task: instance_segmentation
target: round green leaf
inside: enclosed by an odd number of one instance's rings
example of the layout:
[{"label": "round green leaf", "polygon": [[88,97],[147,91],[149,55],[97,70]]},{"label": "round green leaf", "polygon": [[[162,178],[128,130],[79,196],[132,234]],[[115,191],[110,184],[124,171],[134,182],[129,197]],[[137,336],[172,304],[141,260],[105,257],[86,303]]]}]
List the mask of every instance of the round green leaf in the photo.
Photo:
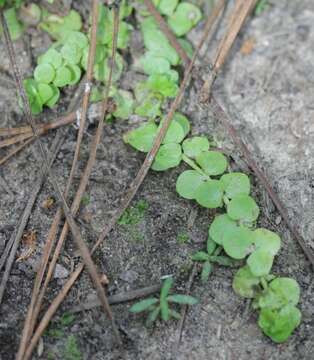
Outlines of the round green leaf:
[{"label": "round green leaf", "polygon": [[261,248],[256,250],[251,254],[250,255],[247,260],[247,263],[250,268],[251,272],[256,276],[263,276],[268,275],[270,271],[272,266],[274,257],[266,250]]},{"label": "round green leaf", "polygon": [[168,22],[169,25],[178,37],[184,35],[187,33],[199,22],[202,16],[199,8],[192,4],[183,2],[178,5],[173,15],[169,17]]},{"label": "round green leaf", "polygon": [[233,282],[232,286],[235,292],[239,295],[246,298],[254,298],[256,295],[258,291],[258,286],[260,282],[259,278],[253,275],[248,266],[244,266],[238,270],[233,280]]},{"label": "round green leaf", "polygon": [[171,78],[168,74],[155,74],[157,73],[150,75],[147,81],[148,86],[149,86],[152,91],[157,92],[166,97],[175,97],[177,93],[178,89],[178,85]]},{"label": "round green leaf", "polygon": [[270,337],[273,341],[277,343],[281,343],[287,340],[291,334],[300,323],[301,321],[301,312],[295,306],[288,305],[278,310],[273,310],[269,308],[265,308],[261,310],[260,315],[258,320],[258,324],[266,335]]},{"label": "round green leaf", "polygon": [[157,132],[157,125],[153,122],[149,122],[142,125],[136,129],[130,131],[123,136],[123,138],[124,142],[129,144],[136,149],[143,152],[148,152],[151,148],[153,144],[155,136],[156,136]]},{"label": "round green leaf", "polygon": [[196,136],[192,138],[190,138],[185,140],[182,145],[184,154],[189,157],[194,158],[201,154],[199,153],[206,152],[209,148],[209,142],[207,138],[202,136],[203,137]]},{"label": "round green leaf", "polygon": [[52,88],[53,92],[53,96],[46,102],[46,107],[47,105],[50,109],[51,108],[56,104],[59,99],[60,95],[60,93],[59,89],[53,84],[48,85]]},{"label": "round green leaf", "polygon": [[196,160],[196,161],[208,175],[219,175],[226,171],[227,166],[227,162],[226,158],[222,153],[214,151],[204,151],[197,155]]},{"label": "round green leaf", "polygon": [[239,195],[235,197],[227,204],[227,212],[230,218],[234,220],[240,220],[244,221],[251,222],[255,221],[258,217],[259,213],[259,209],[256,203],[253,198],[247,195]]},{"label": "round green leaf", "polygon": [[237,228],[237,224],[234,220],[230,219],[228,215],[226,214],[222,214],[224,215],[220,215],[216,216],[209,228],[209,235],[217,244],[222,245],[223,243],[224,234],[228,232],[231,233]]},{"label": "round green leaf", "polygon": [[197,189],[203,182],[202,176],[196,171],[194,170],[187,170],[180,174],[178,178],[177,179],[176,186],[176,190],[179,194],[182,197],[186,199],[195,199],[196,195],[196,191]]},{"label": "round green leaf", "polygon": [[300,289],[298,283],[294,279],[288,278],[275,278],[270,284],[267,291],[260,296],[258,300],[258,306],[261,308],[279,309],[286,305],[295,305],[298,303],[300,295]]},{"label": "round green leaf", "polygon": [[223,247],[226,254],[233,258],[238,260],[245,258],[250,251],[250,247],[253,241],[252,231],[244,227],[237,227],[232,230],[228,229],[225,233],[223,237]]},{"label": "round green leaf", "polygon": [[144,44],[147,49],[152,52],[157,56],[161,55],[167,59],[172,66],[178,65],[180,59],[177,53],[174,48],[170,45],[169,41],[159,28],[155,21],[152,17],[148,17],[141,22],[141,29],[143,36],[144,40]]},{"label": "round green leaf", "polygon": [[71,83],[72,79],[72,73],[70,69],[66,66],[62,66],[58,68],[56,72],[56,76],[53,82],[55,86],[60,87],[58,88],[63,87]]},{"label": "round green leaf", "polygon": [[173,117],[173,122],[176,122],[180,124],[184,132],[184,137],[189,133],[190,129],[190,123],[187,117],[180,113],[176,112]]},{"label": "round green leaf", "polygon": [[80,81],[81,77],[81,70],[79,66],[75,65],[68,65],[67,67],[70,69],[72,77],[71,82],[70,80],[69,85],[73,85],[78,83]]},{"label": "round green leaf", "polygon": [[[170,124],[170,125],[162,142],[162,144],[173,143],[181,143],[184,137],[184,131],[181,125],[177,122],[176,121],[172,121]],[[163,121],[161,121],[159,128],[160,129],[163,123]]]},{"label": "round green leaf", "polygon": [[161,146],[158,152],[151,168],[156,171],[163,171],[177,166],[180,164],[182,157],[181,146],[178,144],[174,143],[170,143]]},{"label": "round green leaf", "polygon": [[150,93],[147,97],[147,98],[142,100],[139,106],[136,107],[135,112],[137,115],[150,118],[150,119],[154,119],[162,114],[160,109],[163,99],[162,95],[154,93]]},{"label": "round green leaf", "polygon": [[269,252],[273,256],[277,254],[280,248],[281,241],[279,236],[275,233],[269,230],[262,228],[258,229],[256,229],[253,233],[254,239],[254,243],[257,249],[264,249],[264,250]]},{"label": "round green leaf", "polygon": [[45,63],[43,64],[37,65],[34,72],[34,76],[35,80],[39,83],[43,83],[48,84],[54,80],[56,74],[54,69],[53,66],[47,63]]},{"label": "round green leaf", "polygon": [[79,63],[81,59],[82,55],[82,51],[80,47],[77,44],[68,42],[61,48],[61,54],[66,61],[70,64],[74,65]]},{"label": "round green leaf", "polygon": [[52,98],[54,94],[54,90],[53,89],[50,85],[43,83],[39,83],[38,86],[38,92],[43,104],[45,104],[48,100]]},{"label": "round green leaf", "polygon": [[113,97],[116,105],[117,107],[113,114],[116,118],[126,119],[130,118],[129,117],[133,112],[134,101],[131,93],[127,91],[121,89],[117,91],[117,92]]},{"label": "round green leaf", "polygon": [[202,183],[197,189],[195,194],[195,198],[198,203],[202,206],[208,208],[214,208],[221,207],[223,203],[222,199],[223,197],[223,191],[222,184],[217,180],[209,180],[207,181]]},{"label": "round green leaf", "polygon": [[66,39],[66,43],[73,44],[77,45],[80,49],[83,49],[88,47],[89,43],[89,41],[87,37],[84,33],[77,31],[74,31],[70,32]]},{"label": "round green leaf", "polygon": [[59,52],[53,48],[50,48],[49,50],[38,58],[38,64],[43,64],[47,63],[51,65],[56,69],[62,65],[62,57],[60,53],[61,52]]},{"label": "round green leaf", "polygon": [[170,62],[165,58],[161,56],[156,56],[156,54],[152,52],[148,51],[144,55],[140,60],[140,62],[143,68],[144,72],[148,75],[154,74],[155,73],[159,74],[168,73],[170,70]]},{"label": "round green leaf", "polygon": [[163,15],[170,16],[172,15],[174,11],[178,4],[179,0],[161,0],[158,6],[158,9]]},{"label": "round green leaf", "polygon": [[250,181],[247,175],[243,173],[239,173],[236,172],[232,173],[226,174],[221,177],[221,180],[223,184],[226,195],[230,199],[238,195],[249,195],[250,191]]}]

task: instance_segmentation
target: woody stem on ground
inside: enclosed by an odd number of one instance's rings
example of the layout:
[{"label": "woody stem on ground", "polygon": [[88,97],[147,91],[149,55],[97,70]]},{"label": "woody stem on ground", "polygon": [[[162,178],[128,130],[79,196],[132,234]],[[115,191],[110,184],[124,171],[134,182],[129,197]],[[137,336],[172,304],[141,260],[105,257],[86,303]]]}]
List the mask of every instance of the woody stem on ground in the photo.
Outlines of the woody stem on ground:
[{"label": "woody stem on ground", "polygon": [[[14,76],[18,90],[22,100],[24,113],[29,124],[32,128],[38,147],[38,153],[43,162],[44,167],[44,171],[46,171],[53,187],[56,195],[62,206],[63,211],[75,240],[80,250],[83,259],[87,267],[101,301],[102,301],[104,309],[107,313],[112,322],[113,328],[119,343],[121,342],[119,334],[115,324],[113,318],[107,299],[105,292],[103,288],[94,263],[87,247],[82,237],[79,229],[66,202],[61,189],[57,181],[54,173],[48,166],[48,159],[47,152],[38,136],[37,127],[32,115],[29,101],[22,83],[22,78],[16,62],[16,58],[14,49],[4,14],[0,10],[0,18],[3,30],[6,48],[8,52],[11,65],[13,69]],[[19,351],[16,359],[23,359],[23,351]]]},{"label": "woody stem on ground", "polygon": [[[94,164],[96,159],[97,147],[100,142],[103,131],[104,122],[103,120],[107,114],[109,99],[109,93],[112,80],[113,68],[114,68],[117,43],[117,39],[119,28],[119,9],[114,7],[114,21],[112,49],[111,62],[108,82],[107,83],[102,105],[102,109],[97,128],[96,133],[92,141],[89,157],[85,168],[76,194],[72,206],[72,210],[75,214],[78,209],[81,199],[84,193]],[[55,303],[52,303],[43,317],[33,336],[25,353],[25,359],[29,359],[40,337],[60,304],[67,294],[74,282],[80,274],[84,267],[82,264],[80,264],[61,291],[57,297]],[[59,239],[52,259],[49,267],[43,290],[40,294],[40,305],[38,301],[36,305],[35,315],[38,315],[45,291],[49,281],[53,273],[53,270],[62,247],[64,241],[69,229],[68,225],[65,222],[61,235]]]},{"label": "woody stem on ground", "polygon": [[[51,252],[55,241],[57,229],[60,222],[62,213],[61,208],[59,208],[52,223],[53,225],[50,230],[44,249],[40,266],[37,272],[32,295],[31,302],[29,306],[22,335],[21,347],[24,347],[21,352],[25,351],[25,345],[29,340],[33,332],[41,304],[41,300],[39,296],[39,292],[43,293],[45,288],[41,286]],[[64,193],[64,197],[67,198],[71,186],[79,155],[80,147],[82,141],[89,98],[92,76],[92,71],[94,62],[96,45],[96,39],[98,15],[98,0],[93,0],[92,7],[92,21],[91,44],[89,50],[88,65],[82,108],[82,113],[80,119],[80,126],[77,139],[74,156],[70,173]]]}]

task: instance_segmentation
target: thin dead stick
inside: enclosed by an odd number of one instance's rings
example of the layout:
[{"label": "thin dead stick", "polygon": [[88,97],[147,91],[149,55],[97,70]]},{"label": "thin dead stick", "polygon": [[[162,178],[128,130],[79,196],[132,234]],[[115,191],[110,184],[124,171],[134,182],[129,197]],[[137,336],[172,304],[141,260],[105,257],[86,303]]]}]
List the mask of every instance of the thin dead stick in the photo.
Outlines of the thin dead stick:
[{"label": "thin dead stick", "polygon": [[233,44],[248,15],[253,8],[257,0],[237,0],[229,22],[229,26],[227,27],[225,35],[221,41],[217,49],[215,54],[212,68],[209,75],[207,79],[204,83],[201,92],[200,97],[203,103],[209,100],[211,89],[216,78],[218,72],[224,63]]},{"label": "thin dead stick", "polygon": [[[188,309],[188,305],[184,305],[182,308],[181,313],[181,317],[178,325],[177,336],[177,343],[176,341],[175,353],[178,349],[182,338],[182,333]],[[197,265],[198,264],[194,263],[188,282],[186,286],[186,291],[184,292],[188,295],[190,295],[191,291],[191,288],[195,277],[197,273]]]},{"label": "thin dead stick", "polygon": [[[13,232],[11,237],[1,257],[0,264],[0,272],[5,263],[6,265],[5,270],[1,281],[0,288],[0,304],[2,303],[3,297],[6,287],[7,282],[11,271],[19,244],[22,237],[23,232],[27,224],[30,215],[38,194],[40,190],[45,179],[46,173],[42,173],[39,177],[34,186],[19,222],[19,224],[15,232]],[[48,165],[50,167],[55,159],[64,138],[64,134],[59,133],[54,140],[53,144],[51,148],[51,156]]]},{"label": "thin dead stick", "polygon": [[177,52],[180,57],[184,62],[186,67],[190,64],[190,59],[187,55],[185,51],[182,47],[178,42],[173,32],[171,31],[166,22],[151,0],[143,0],[144,3],[148,10],[155,19],[159,25],[161,29],[166,35],[170,43],[174,48]]},{"label": "thin dead stick", "polygon": [[17,153],[23,149],[28,145],[35,139],[32,138],[27,140],[21,144],[15,147],[15,148],[2,158],[0,160],[0,166],[4,164],[6,162],[12,157],[17,154]]},{"label": "thin dead stick", "polygon": [[[161,284],[157,285],[152,286],[130,291],[129,292],[119,293],[108,297],[108,301],[110,305],[122,303],[132,301],[144,297],[146,297],[160,291],[161,287]],[[91,309],[100,306],[99,300],[95,297],[92,299],[88,300],[88,302],[82,304],[69,309],[68,311],[71,313],[75,313]]]},{"label": "thin dead stick", "polygon": [[[46,244],[44,250],[40,267],[37,272],[32,296],[24,326],[22,336],[23,341],[19,343],[25,347],[20,352],[25,352],[25,348],[33,332],[46,287],[54,270],[54,265],[50,272],[45,281],[44,287],[41,286],[44,275],[57,233],[58,226],[61,220],[62,211],[60,207],[56,214],[48,234]],[[82,112],[80,122],[80,126],[77,139],[75,151],[70,173],[64,194],[64,197],[67,198],[73,179],[74,174],[78,160],[80,148],[83,136],[91,86],[96,46],[97,25],[98,19],[98,0],[93,0],[92,5],[92,21],[91,44],[89,49],[87,75],[86,76],[85,87],[82,105]],[[37,306],[36,311],[34,311],[36,304]],[[38,296],[41,291],[42,296]]]},{"label": "thin dead stick", "polygon": [[[38,124],[38,131],[41,135],[51,129],[55,129],[62,126],[67,125],[73,122],[77,119],[77,111],[73,111],[68,114],[64,116],[62,116],[53,121],[49,123],[43,124]],[[21,126],[23,127],[11,128],[0,128],[0,136],[13,136],[26,134],[30,137],[33,136],[32,129],[30,126]]]},{"label": "thin dead stick", "polygon": [[[99,119],[98,127],[96,133],[92,142],[91,149],[88,161],[81,179],[79,187],[72,205],[71,209],[74,214],[78,211],[79,205],[86,188],[90,174],[94,165],[96,158],[97,148],[102,136],[104,123],[103,120],[107,114],[109,103],[109,93],[112,80],[113,70],[115,61],[114,61],[116,52],[118,31],[119,31],[118,10],[114,10],[114,29],[112,49],[112,58],[107,86],[106,88],[105,99],[103,103],[101,115]],[[68,233],[69,227],[67,223],[64,224],[61,235],[59,239],[52,259],[49,266],[45,281],[39,294],[33,315],[31,327],[33,328],[37,319],[43,299],[45,292],[54,270],[56,262],[61,251],[63,244]]]},{"label": "thin dead stick", "polygon": [[[120,335],[114,321],[112,313],[109,306],[105,292],[98,275],[97,269],[91,257],[89,250],[82,237],[79,228],[76,223],[68,206],[62,192],[54,173],[48,166],[47,156],[47,152],[44,147],[38,134],[36,124],[33,119],[29,102],[24,88],[22,84],[22,80],[19,69],[16,62],[16,56],[13,45],[4,15],[2,11],[0,11],[0,17],[4,35],[5,43],[9,56],[10,61],[13,71],[18,90],[22,100],[23,106],[27,121],[31,126],[38,145],[39,155],[42,160],[49,179],[54,189],[56,195],[62,206],[63,211],[72,233],[74,239],[81,253],[83,260],[87,267],[88,271],[96,289],[98,295],[103,304],[103,308],[111,321],[114,332],[118,343],[121,343]],[[17,358],[18,360],[22,360],[23,356],[23,353],[18,353]]]},{"label": "thin dead stick", "polygon": [[[37,320],[36,314],[34,314],[34,310],[39,293],[42,288],[42,282],[46,269],[52,249],[53,248],[62,214],[62,209],[59,207],[55,216],[52,224],[49,231],[43,252],[40,265],[37,271],[32,294],[31,300],[25,320],[21,339],[19,352],[24,354],[26,345],[30,338],[34,329],[36,318]],[[72,182],[74,173],[73,169],[75,168],[78,159],[78,155],[75,150],[76,155],[73,160],[72,166],[72,170],[69,177],[64,193],[64,197],[67,198]],[[75,95],[69,106],[70,113],[76,105]],[[82,138],[79,134],[76,149],[77,150],[80,146]],[[77,92],[76,91],[76,95],[81,92],[82,83],[81,83]],[[96,41],[96,39],[91,39],[91,42]],[[95,49],[95,45],[93,48]],[[97,9],[98,12],[98,6]]]},{"label": "thin dead stick", "polygon": [[313,252],[306,243],[304,239],[295,226],[292,225],[289,218],[288,213],[284,205],[276,194],[266,176],[256,163],[248,148],[238,134],[229,117],[214,97],[212,97],[210,105],[213,112],[217,120],[221,122],[227,130],[229,134],[235,143],[239,148],[245,159],[247,163],[266,190],[269,196],[272,200],[281,216],[285,222],[293,237],[295,238],[314,269],[314,256]]},{"label": "thin dead stick", "polygon": [[[151,151],[147,155],[140,170],[137,175],[118,210],[109,223],[103,230],[92,249],[91,254],[95,252],[104,239],[111,231],[122,214],[131,202],[144,179],[151,165],[168,128],[171,122],[173,116],[182,99],[184,91],[188,84],[193,66],[200,49],[204,43],[210,31],[209,20],[206,30],[205,30],[201,40],[194,53],[188,68],[185,73],[184,77],[177,95],[159,132],[156,138]],[[60,292],[50,305],[47,311],[40,322],[32,338],[25,355],[30,356],[36,345],[50,321],[56,311],[79,276],[84,269],[84,265],[80,264],[74,273],[73,272]],[[225,1],[221,1],[222,6]],[[26,357],[25,360],[26,360],[30,357]]]}]

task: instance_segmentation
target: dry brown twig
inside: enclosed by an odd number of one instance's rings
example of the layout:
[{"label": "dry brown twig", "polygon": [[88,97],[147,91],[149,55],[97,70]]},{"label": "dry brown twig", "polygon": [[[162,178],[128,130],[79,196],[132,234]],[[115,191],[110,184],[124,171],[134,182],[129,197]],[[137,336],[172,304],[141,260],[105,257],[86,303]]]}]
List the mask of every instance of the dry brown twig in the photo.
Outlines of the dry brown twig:
[{"label": "dry brown twig", "polygon": [[[89,158],[81,179],[80,184],[74,199],[71,209],[74,214],[76,213],[79,207],[82,196],[84,194],[88,181],[91,172],[96,159],[96,154],[98,145],[101,139],[104,124],[103,120],[106,116],[109,104],[109,92],[111,84],[116,50],[116,46],[118,31],[118,9],[114,9],[114,28],[112,52],[112,58],[108,82],[106,87],[105,98],[103,102],[101,114],[99,118],[98,128],[92,142]],[[55,265],[62,248],[63,244],[68,233],[69,227],[67,223],[65,223],[59,239],[52,259],[49,266],[45,281],[38,296],[32,319],[32,327],[34,327],[36,320],[38,316],[45,292],[54,270]],[[48,236],[51,237],[55,236],[56,227],[57,229],[58,218],[55,218]],[[32,341],[25,354],[25,359],[32,355]]]},{"label": "dry brown twig", "polygon": [[257,0],[237,0],[235,4],[234,8],[231,14],[228,26],[226,30],[225,35],[220,42],[218,47],[214,56],[214,60],[212,64],[212,68],[209,75],[207,79],[204,83],[200,94],[200,98],[202,102],[207,102],[210,97],[211,89],[218,73],[224,63],[235,40],[247,17],[250,13],[254,6]]},{"label": "dry brown twig", "polygon": [[[208,35],[210,29],[206,29],[197,48],[194,53],[192,58],[186,71],[177,96],[173,102],[153,145],[152,149],[147,155],[136,177],[130,186],[128,191],[118,210],[112,218],[107,226],[105,226],[94,246],[91,253],[94,254],[94,253],[107,235],[108,235],[115,225],[117,221],[129,205],[143,181],[151,165],[168,128],[174,114],[182,99],[184,91],[186,88],[190,79],[191,71],[194,65],[197,56],[201,47],[204,43]],[[32,338],[26,353],[28,357],[33,350],[46,327],[47,327],[52,317],[81,273],[85,266],[81,263],[76,270],[72,274],[58,295],[52,302],[46,313],[39,324]]]},{"label": "dry brown twig", "polygon": [[[56,195],[62,206],[63,211],[70,228],[75,241],[80,250],[83,260],[87,267],[88,271],[96,289],[97,293],[110,320],[118,343],[121,343],[120,335],[114,321],[107,299],[106,294],[98,276],[97,269],[92,259],[89,251],[81,235],[79,228],[76,223],[69,208],[53,171],[49,168],[47,152],[40,139],[37,131],[37,127],[32,115],[30,105],[24,88],[22,84],[22,80],[18,66],[17,66],[15,53],[13,45],[6,21],[6,20],[2,11],[0,13],[0,17],[3,30],[6,48],[7,49],[10,61],[19,93],[21,97],[26,118],[32,129],[38,146],[38,150],[40,157],[43,161],[44,169],[47,173]],[[19,351],[16,359],[23,359],[23,353]]]},{"label": "dry brown twig", "polygon": [[[46,288],[50,279],[45,281],[44,286],[41,286],[50,256],[56,238],[59,222],[60,224],[63,209],[59,208],[55,216],[51,227],[48,234],[39,268],[36,274],[31,300],[25,321],[20,344],[19,355],[24,353],[28,342],[33,332],[44,294]],[[72,184],[74,174],[78,160],[80,148],[83,136],[91,86],[96,46],[97,25],[98,17],[98,0],[93,0],[92,5],[92,21],[91,44],[89,49],[87,75],[86,76],[84,93],[83,97],[80,124],[73,160],[70,173],[64,193],[64,198],[67,198]],[[69,114],[63,118],[70,119]],[[54,269],[54,265],[51,271],[50,277],[52,274]],[[38,297],[41,292],[42,296]]]}]

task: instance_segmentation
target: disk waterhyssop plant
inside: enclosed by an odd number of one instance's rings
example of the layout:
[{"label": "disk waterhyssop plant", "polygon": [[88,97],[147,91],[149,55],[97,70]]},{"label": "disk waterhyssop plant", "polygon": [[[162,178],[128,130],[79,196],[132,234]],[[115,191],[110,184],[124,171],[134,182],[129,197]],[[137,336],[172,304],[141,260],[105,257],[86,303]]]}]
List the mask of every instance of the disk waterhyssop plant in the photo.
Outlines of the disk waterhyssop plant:
[{"label": "disk waterhyssop plant", "polygon": [[169,294],[170,290],[173,285],[173,279],[169,276],[164,282],[161,290],[159,299],[154,297],[148,298],[141,301],[135,304],[130,308],[130,312],[135,313],[148,312],[148,316],[146,321],[146,325],[149,326],[153,324],[160,316],[163,321],[167,321],[171,318],[180,319],[180,314],[172,308],[171,309],[170,304],[191,305],[197,304],[198,300],[192,296],[179,294]]},{"label": "disk waterhyssop plant", "polygon": [[[82,32],[82,21],[78,12],[71,10],[68,15],[62,17],[44,12],[43,17],[39,27],[50,34],[52,38],[56,40],[47,51],[38,57],[33,78],[24,80],[24,84],[31,106],[32,112],[35,114],[42,112],[44,106],[51,108],[56,104],[60,96],[60,90],[67,86],[77,84],[81,79],[83,73],[87,70],[87,66],[90,42],[90,35]],[[94,77],[100,84],[108,81],[110,66],[110,48],[112,43],[113,21],[113,15],[112,11],[100,4],[99,14],[96,51],[94,69]],[[132,106],[129,93],[118,90],[113,87],[110,94],[116,101],[117,109],[114,115],[124,117],[128,116]],[[120,27],[117,46],[119,50],[127,47],[129,39],[129,32],[132,27],[121,19],[129,14],[132,9],[125,0],[121,6],[121,12]],[[118,52],[115,58],[115,68],[113,82],[117,82],[123,72],[123,59]]]},{"label": "disk waterhyssop plant", "polygon": [[[200,251],[193,255],[192,259],[202,264],[201,279],[206,281],[212,269],[212,264],[215,263],[226,266],[233,266],[238,262],[245,261],[246,265],[238,270],[233,281],[233,290],[242,297],[253,299],[253,308],[259,311],[258,324],[266,335],[276,342],[282,342],[286,340],[300,323],[301,313],[296,306],[299,300],[300,289],[296,281],[289,278],[281,278],[271,274],[271,270],[275,256],[279,252],[281,240],[277,234],[267,229],[255,227],[261,210],[250,195],[251,187],[249,178],[246,174],[238,172],[227,173],[228,163],[226,156],[222,153],[211,149],[209,140],[203,136],[197,136],[183,140],[191,130],[188,118],[176,112],[151,168],[156,171],[161,171],[178,166],[183,161],[191,168],[180,173],[176,183],[176,190],[180,196],[186,199],[195,201],[201,206],[208,209],[218,209],[221,213],[215,217],[209,228],[206,251]],[[163,120],[158,124],[152,120],[126,134],[124,140],[139,151],[148,152],[151,148],[159,127]]]}]

